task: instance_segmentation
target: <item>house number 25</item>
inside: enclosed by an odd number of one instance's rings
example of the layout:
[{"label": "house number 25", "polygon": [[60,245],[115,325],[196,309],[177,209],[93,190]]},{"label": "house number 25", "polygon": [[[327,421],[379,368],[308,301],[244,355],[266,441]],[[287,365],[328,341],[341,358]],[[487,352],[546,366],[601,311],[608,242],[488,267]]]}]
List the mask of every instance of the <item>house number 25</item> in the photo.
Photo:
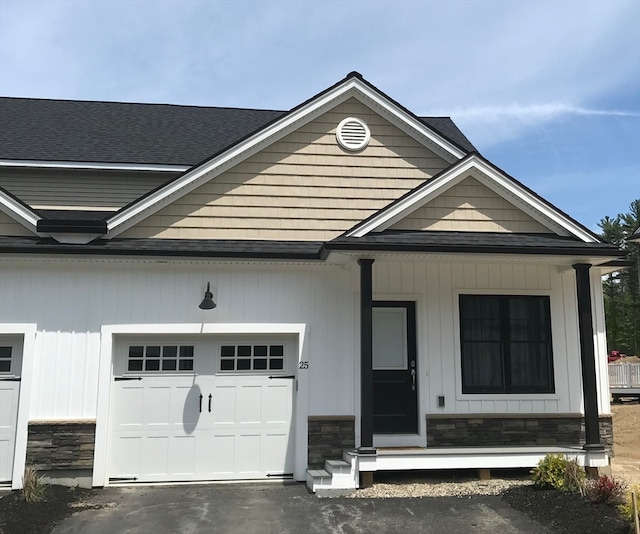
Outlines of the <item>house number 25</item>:
[{"label": "house number 25", "polygon": [[309,364],[308,361],[300,361],[299,364],[299,369],[307,369],[309,368]]}]

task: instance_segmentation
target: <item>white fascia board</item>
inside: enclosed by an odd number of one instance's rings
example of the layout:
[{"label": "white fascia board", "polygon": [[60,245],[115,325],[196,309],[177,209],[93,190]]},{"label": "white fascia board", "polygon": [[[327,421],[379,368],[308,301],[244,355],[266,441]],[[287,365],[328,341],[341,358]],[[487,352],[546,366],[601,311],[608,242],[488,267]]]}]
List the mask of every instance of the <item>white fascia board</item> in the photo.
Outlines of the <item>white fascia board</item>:
[{"label": "white fascia board", "polygon": [[166,172],[184,172],[192,167],[185,165],[159,164],[121,163],[93,162],[55,161],[29,160],[12,160],[0,159],[0,167],[19,167],[40,168],[63,169],[82,169],[105,170],[145,171]]},{"label": "white fascia board", "polygon": [[[480,181],[495,192],[503,196],[498,188],[490,186],[492,181],[522,202],[522,207],[527,207],[526,212],[545,226],[555,225],[585,242],[598,242],[593,236],[555,209],[514,182],[506,176],[488,165],[477,156],[473,155],[460,165],[455,165],[449,170],[444,172],[425,187],[417,191],[392,208],[376,217],[361,227],[347,234],[347,237],[362,237],[372,231],[383,231],[419,207],[425,204],[456,183],[465,178],[468,173],[477,171],[487,178],[483,180],[480,175]],[[478,173],[474,172],[474,177],[479,178]]]},{"label": "white fascia board", "polygon": [[152,210],[147,216],[168,204],[176,198],[189,192],[247,158],[322,114],[329,108],[333,108],[351,97],[372,102],[412,128],[416,132],[440,146],[454,158],[462,158],[465,153],[435,133],[426,125],[414,119],[387,99],[371,89],[357,78],[352,78],[310,101],[298,109],[256,133],[247,139],[190,171],[152,194],[137,202],[108,220],[107,225],[109,237],[114,237],[135,224],[143,213]]},{"label": "white fascia board", "polygon": [[[493,181],[523,202],[523,206],[529,206],[528,213],[542,224],[548,227],[549,225],[545,219],[560,227],[572,235],[585,242],[591,243],[599,241],[593,236],[556,209],[528,191],[504,175],[480,160],[478,160],[476,166],[480,172],[484,174]],[[483,184],[500,194],[500,192],[490,186],[491,181],[487,181]]]},{"label": "white fascia board", "polygon": [[3,211],[15,220],[35,233],[37,233],[37,223],[40,218],[36,213],[0,190],[0,206],[4,207]]},{"label": "white fascia board", "polygon": [[442,149],[441,153],[448,162],[452,163],[464,157],[467,153],[462,150],[438,134],[422,122],[409,115],[389,100],[359,81],[358,89],[368,101],[380,110],[384,111],[383,115],[390,119],[393,124],[415,139],[422,144],[433,143]]}]

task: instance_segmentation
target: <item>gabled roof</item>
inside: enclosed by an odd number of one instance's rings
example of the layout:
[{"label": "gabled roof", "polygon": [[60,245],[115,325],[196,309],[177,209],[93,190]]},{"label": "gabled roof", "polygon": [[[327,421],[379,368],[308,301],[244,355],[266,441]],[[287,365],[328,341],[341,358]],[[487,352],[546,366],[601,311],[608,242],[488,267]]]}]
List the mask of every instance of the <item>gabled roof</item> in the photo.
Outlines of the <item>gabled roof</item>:
[{"label": "gabled roof", "polygon": [[[2,122],[0,133],[0,160],[9,160],[49,162],[95,162],[116,164],[179,165],[190,167],[216,154],[288,113],[284,111],[215,107],[62,100],[0,97],[0,115]],[[448,117],[421,117],[420,121],[446,139],[468,152],[476,149]]]},{"label": "gabled roof", "polygon": [[630,241],[635,241],[640,242],[640,227],[635,230],[635,232],[627,239]]},{"label": "gabled roof", "polygon": [[428,181],[422,184],[363,221],[345,233],[344,237],[361,238],[371,233],[385,230],[417,209],[430,201],[469,175],[473,176],[495,192],[513,203],[552,232],[562,235],[571,235],[585,242],[601,243],[602,241],[597,235],[544,199],[477,153],[471,153],[438,174]]},{"label": "gabled roof", "polygon": [[344,79],[261,128],[187,171],[177,178],[124,207],[107,221],[108,236],[114,237],[165,206],[188,193],[249,157],[351,98],[355,98],[374,110],[384,118],[450,163],[464,157],[467,151],[431,127],[426,125],[421,119],[393,100],[364,79],[359,73],[352,72]]}]

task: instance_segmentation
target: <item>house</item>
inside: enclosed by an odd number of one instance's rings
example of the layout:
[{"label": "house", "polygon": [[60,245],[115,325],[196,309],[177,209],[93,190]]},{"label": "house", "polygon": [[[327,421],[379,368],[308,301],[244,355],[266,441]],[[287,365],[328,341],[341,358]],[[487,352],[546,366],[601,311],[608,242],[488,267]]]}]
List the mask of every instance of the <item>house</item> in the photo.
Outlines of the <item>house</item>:
[{"label": "house", "polygon": [[601,279],[622,253],[482,156],[449,118],[417,116],[354,72],[288,112],[147,104],[2,98],[0,229],[0,481],[19,489],[25,465],[32,465],[54,482],[98,486],[120,483],[292,478],[306,481],[314,491],[353,487],[381,469],[490,468],[534,465],[548,451],[570,452],[589,468],[608,465],[612,439]]}]

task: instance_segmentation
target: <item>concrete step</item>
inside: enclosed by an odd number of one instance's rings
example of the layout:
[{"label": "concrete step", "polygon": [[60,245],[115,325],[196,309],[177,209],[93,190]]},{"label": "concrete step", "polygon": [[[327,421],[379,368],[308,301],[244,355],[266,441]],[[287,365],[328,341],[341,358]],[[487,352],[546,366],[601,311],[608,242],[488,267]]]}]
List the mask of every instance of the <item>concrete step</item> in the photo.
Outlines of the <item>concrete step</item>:
[{"label": "concrete step", "polygon": [[308,470],[307,469],[306,484],[307,487],[310,492],[315,493],[320,489],[327,489],[331,487],[332,475],[327,471],[323,469],[312,469]]},{"label": "concrete step", "polygon": [[332,474],[351,474],[352,468],[351,463],[344,460],[325,460],[325,470]]}]

